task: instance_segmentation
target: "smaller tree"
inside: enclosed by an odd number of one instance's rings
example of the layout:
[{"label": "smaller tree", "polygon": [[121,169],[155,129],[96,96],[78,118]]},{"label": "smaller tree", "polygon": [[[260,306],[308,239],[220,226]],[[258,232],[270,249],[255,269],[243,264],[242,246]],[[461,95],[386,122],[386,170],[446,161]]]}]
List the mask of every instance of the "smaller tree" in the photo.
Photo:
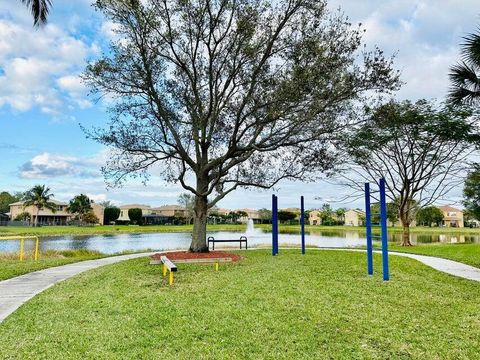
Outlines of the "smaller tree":
[{"label": "smaller tree", "polygon": [[117,207],[109,206],[111,207],[106,207],[104,210],[104,224],[107,225],[115,221],[119,218],[120,213],[120,209]]},{"label": "smaller tree", "polygon": [[180,194],[177,200],[178,204],[184,208],[185,208],[185,218],[189,225],[190,224],[193,218],[194,214],[195,198],[192,194],[187,193],[184,193]]},{"label": "smaller tree", "polygon": [[281,223],[287,223],[295,219],[296,218],[296,214],[292,212],[283,210],[279,210],[281,211],[278,211],[278,218]]},{"label": "smaller tree", "polygon": [[90,201],[89,197],[83,194],[82,194],[75,196],[71,201],[70,199],[69,205],[67,209],[70,213],[78,215],[79,218],[82,223],[86,220],[84,218],[86,214],[92,211],[91,201]]},{"label": "smaller tree", "polygon": [[259,216],[262,224],[265,223],[271,223],[272,219],[272,211],[268,209],[264,208],[258,210]]},{"label": "smaller tree", "polygon": [[30,221],[31,217],[31,214],[28,212],[24,211],[20,213],[12,220],[17,221]]},{"label": "smaller tree", "polygon": [[473,218],[480,221],[480,165],[476,164],[473,170],[469,172],[465,180],[463,192],[464,198],[463,204]]},{"label": "smaller tree", "polygon": [[53,194],[51,193],[49,188],[44,185],[36,185],[26,192],[24,196],[25,201],[23,205],[24,209],[29,206],[33,206],[36,210],[36,214],[35,219],[33,223],[35,227],[38,226],[38,219],[40,210],[44,209],[48,209],[55,213],[57,209],[57,205],[51,201]]},{"label": "smaller tree", "polygon": [[143,214],[141,209],[137,208],[133,208],[128,210],[128,215],[131,222],[136,225],[141,223]]},{"label": "smaller tree", "polygon": [[[387,205],[387,219],[392,225],[393,226],[396,224],[399,219],[399,212],[398,203],[396,202],[388,202]],[[371,210],[372,218],[374,222],[380,222],[380,205],[377,201],[377,203],[373,203],[371,206]],[[412,210],[409,215],[414,214]]]},{"label": "smaller tree", "polygon": [[346,209],[344,208],[339,208],[335,210],[335,213],[337,217],[338,222],[344,224],[345,222],[345,217]]},{"label": "smaller tree", "polygon": [[98,218],[94,213],[95,212],[91,211],[84,214],[83,213],[82,221],[87,224],[95,224],[99,223],[99,219]]},{"label": "smaller tree", "polygon": [[13,195],[5,191],[0,193],[0,213],[5,213],[9,212],[10,208],[10,206],[9,205],[22,199],[23,195],[22,193],[17,193]]},{"label": "smaller tree", "polygon": [[416,215],[416,220],[418,225],[427,226],[431,227],[433,223],[437,226],[439,226],[443,219],[443,215],[442,211],[438,208],[434,206],[430,206],[419,209]]}]

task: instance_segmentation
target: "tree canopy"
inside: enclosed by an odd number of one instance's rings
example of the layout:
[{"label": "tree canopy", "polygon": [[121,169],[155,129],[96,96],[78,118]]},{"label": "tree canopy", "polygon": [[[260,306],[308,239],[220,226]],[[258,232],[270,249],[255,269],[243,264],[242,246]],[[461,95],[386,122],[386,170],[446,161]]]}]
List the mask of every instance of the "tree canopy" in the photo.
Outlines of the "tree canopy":
[{"label": "tree canopy", "polygon": [[404,228],[403,244],[409,246],[409,227],[417,208],[427,206],[442,198],[453,188],[459,185],[463,180],[463,176],[469,167],[469,156],[474,150],[474,144],[478,142],[478,130],[471,109],[461,106],[438,106],[423,99],[415,103],[406,101],[398,103],[393,101],[371,109],[367,109],[367,120],[360,127],[354,128],[344,142],[350,159],[346,161],[343,184],[363,191],[363,182],[377,182],[382,177],[386,178],[387,197],[398,204],[398,214]]},{"label": "tree canopy", "polygon": [[450,68],[450,74],[449,74],[451,85],[449,96],[449,100],[455,104],[479,104],[480,98],[480,32],[478,31],[464,37],[464,41],[461,45],[461,61]]},{"label": "tree canopy", "polygon": [[439,227],[442,222],[443,218],[443,212],[438,208],[434,206],[429,206],[421,209],[417,211],[416,217],[417,225],[429,226],[430,228],[433,224]]},{"label": "tree canopy", "polygon": [[142,221],[142,218],[143,214],[142,209],[138,208],[132,208],[128,210],[128,216],[131,222],[132,223],[136,225],[140,225]]},{"label": "tree canopy", "polygon": [[31,206],[36,207],[36,212],[34,222],[34,226],[38,226],[38,221],[39,211],[43,209],[48,209],[55,213],[57,209],[57,205],[51,201],[53,195],[50,191],[50,189],[44,185],[36,185],[33,187],[24,194],[24,208]]},{"label": "tree canopy", "polygon": [[359,103],[367,101],[372,95],[399,88],[398,73],[392,70],[392,63],[378,48],[369,53],[362,46],[363,29],[350,23],[341,13],[328,13],[326,1],[312,0],[206,0],[194,1],[172,0],[97,0],[96,6],[115,26],[118,37],[104,57],[88,66],[84,78],[94,93],[113,99],[111,122],[106,128],[87,131],[90,137],[113,149],[111,159],[104,168],[104,173],[112,185],[120,184],[129,176],[149,176],[149,168],[158,163],[165,180],[179,183],[195,196],[194,227],[191,251],[206,251],[206,220],[208,209],[239,187],[271,188],[282,179],[313,180],[320,172],[331,169],[336,158],[332,140],[356,119],[353,113]]},{"label": "tree canopy", "polygon": [[78,215],[82,221],[84,220],[84,216],[93,210],[91,204],[91,202],[88,196],[84,194],[82,194],[75,196],[71,201],[70,199],[69,205],[67,209],[70,213]]},{"label": "tree canopy", "polygon": [[463,204],[473,218],[480,221],[480,165],[477,164],[473,170],[469,172],[465,180],[463,192],[464,200]]}]

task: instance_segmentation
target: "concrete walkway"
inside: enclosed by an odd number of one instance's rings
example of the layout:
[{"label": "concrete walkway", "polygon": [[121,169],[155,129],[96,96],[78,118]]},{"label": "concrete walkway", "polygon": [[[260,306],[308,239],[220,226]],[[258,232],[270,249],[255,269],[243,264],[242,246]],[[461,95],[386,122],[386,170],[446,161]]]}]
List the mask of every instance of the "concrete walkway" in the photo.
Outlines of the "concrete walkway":
[{"label": "concrete walkway", "polygon": [[0,322],[1,322],[23,304],[39,293],[59,282],[86,271],[106,265],[113,264],[118,262],[152,255],[154,252],[142,253],[108,257],[100,259],[83,261],[56,267],[49,268],[30,273],[6,280],[0,282]]},{"label": "concrete walkway", "polygon": [[[156,252],[143,253],[115,256],[101,259],[84,261],[80,262],[46,269],[30,273],[0,282],[0,322],[1,322],[23,304],[39,293],[59,282],[86,271],[106,265],[113,264],[121,261],[150,256]],[[405,253],[395,252],[389,252],[390,255],[407,257],[421,262],[437,270],[448,274],[467,279],[476,281],[480,281],[480,269],[454,261],[435,257]],[[333,249],[311,248],[307,250],[333,250],[342,251],[365,252],[365,250],[353,249]],[[380,253],[380,251],[375,251],[375,253]]]},{"label": "concrete walkway", "polygon": [[[417,260],[432,268],[445,273],[459,277],[480,282],[480,269],[475,267],[458,262],[446,259],[436,257],[421,255],[407,253],[393,252],[389,252],[389,254],[394,255],[406,257]],[[374,252],[380,253],[380,251],[376,251]]]}]

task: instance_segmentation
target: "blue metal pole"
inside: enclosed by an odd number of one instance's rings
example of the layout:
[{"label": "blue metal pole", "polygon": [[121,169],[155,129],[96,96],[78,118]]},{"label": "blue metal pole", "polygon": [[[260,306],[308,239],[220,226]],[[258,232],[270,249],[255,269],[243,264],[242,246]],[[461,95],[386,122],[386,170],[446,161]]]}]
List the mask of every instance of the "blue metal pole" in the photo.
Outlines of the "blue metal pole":
[{"label": "blue metal pole", "polygon": [[278,254],[278,200],[277,196],[273,195],[272,196],[272,255],[274,256]]},{"label": "blue metal pole", "polygon": [[279,252],[278,237],[278,198],[279,197],[275,196],[275,254],[276,256]]},{"label": "blue metal pole", "polygon": [[383,280],[388,281],[389,279],[389,274],[388,251],[388,245],[387,222],[387,210],[385,188],[385,180],[383,177],[380,181],[380,204],[381,226],[382,253],[383,276]]},{"label": "blue metal pole", "polygon": [[368,275],[373,275],[373,259],[372,238],[371,215],[370,192],[370,184],[365,182],[365,223],[366,227],[367,249],[367,269]]},{"label": "blue metal pole", "polygon": [[276,252],[275,254],[275,195],[272,194],[272,256],[275,256]]},{"label": "blue metal pole", "polygon": [[304,202],[304,198],[305,197],[301,196],[301,212],[300,216],[301,232],[301,249],[302,255],[305,255],[305,221]]}]

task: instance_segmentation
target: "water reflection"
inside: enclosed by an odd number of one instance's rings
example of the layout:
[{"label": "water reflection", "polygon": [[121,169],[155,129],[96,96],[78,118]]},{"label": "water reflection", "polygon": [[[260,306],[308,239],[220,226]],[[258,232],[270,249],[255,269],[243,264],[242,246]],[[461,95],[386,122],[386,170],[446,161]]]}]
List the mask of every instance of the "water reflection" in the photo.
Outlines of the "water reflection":
[{"label": "water reflection", "polygon": [[[43,237],[40,241],[40,250],[63,250],[88,249],[110,254],[125,251],[138,251],[147,249],[158,250],[187,249],[191,240],[191,233],[148,233],[146,234],[121,234],[86,236]],[[306,235],[307,246],[330,247],[348,247],[365,246],[365,233],[353,230],[344,231],[322,230],[320,231],[312,231]],[[412,244],[429,243],[480,243],[480,235],[435,234],[431,235],[412,233],[411,240]],[[256,230],[248,232],[248,247],[259,246],[271,246],[271,233]],[[279,241],[280,245],[300,246],[300,235],[296,233],[279,234]],[[0,252],[19,252],[19,241],[0,241]],[[219,239],[237,239],[243,234],[239,232],[212,232],[207,235]],[[401,242],[402,233],[389,233],[389,241]],[[34,241],[25,240],[25,251],[32,251],[34,247]],[[224,245],[237,246],[237,244],[233,243]]]}]

